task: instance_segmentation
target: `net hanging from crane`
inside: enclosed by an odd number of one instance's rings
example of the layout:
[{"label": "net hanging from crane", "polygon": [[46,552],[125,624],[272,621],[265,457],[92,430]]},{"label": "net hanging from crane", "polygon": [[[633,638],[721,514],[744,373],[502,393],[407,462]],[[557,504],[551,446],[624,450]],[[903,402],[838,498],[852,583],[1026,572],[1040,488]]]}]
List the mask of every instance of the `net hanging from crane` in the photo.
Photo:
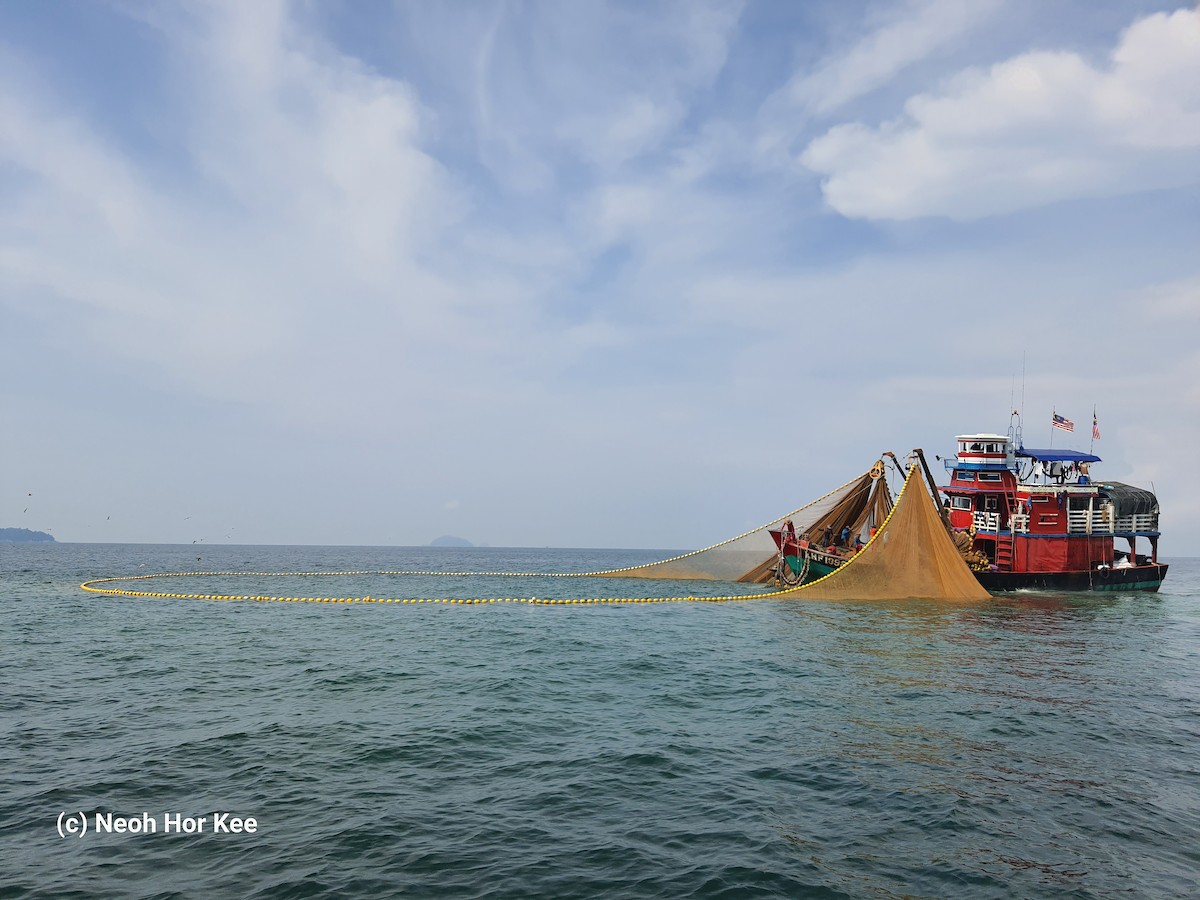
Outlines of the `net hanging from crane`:
[{"label": "net hanging from crane", "polygon": [[[776,593],[774,597],[831,600],[889,600],[913,598],[958,601],[980,600],[990,597],[966,565],[937,510],[933,497],[914,459],[910,464],[899,496],[893,504],[880,460],[868,472],[808,504],[742,535],[697,551],[650,564],[595,574],[667,579],[706,579],[777,584],[786,564],[784,533],[792,533],[802,555],[833,562],[832,571]],[[806,563],[803,577],[810,573]]]},{"label": "net hanging from crane", "polygon": [[926,599],[949,601],[971,601],[988,599],[991,595],[982,587],[962,558],[938,512],[917,466],[913,463],[894,507],[873,540],[847,563],[826,577],[783,593],[781,597],[824,600],[881,600]]},{"label": "net hanging from crane", "polygon": [[849,553],[856,541],[866,544],[892,507],[882,461],[877,461],[869,471],[811,502],[741,535],[696,551],[653,563],[595,574],[633,578],[713,580],[767,583],[774,581],[780,560],[780,547],[772,533],[786,529],[798,539],[816,548],[834,547]]}]

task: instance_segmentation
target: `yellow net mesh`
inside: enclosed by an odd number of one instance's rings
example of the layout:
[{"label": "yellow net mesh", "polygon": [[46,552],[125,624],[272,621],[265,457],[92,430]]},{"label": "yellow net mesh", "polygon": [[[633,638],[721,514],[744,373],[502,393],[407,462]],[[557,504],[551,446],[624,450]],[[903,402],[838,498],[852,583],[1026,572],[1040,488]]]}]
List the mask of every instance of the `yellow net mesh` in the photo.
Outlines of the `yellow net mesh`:
[{"label": "yellow net mesh", "polygon": [[917,465],[912,465],[892,512],[874,539],[854,558],[825,578],[797,587],[779,596],[826,600],[888,600],[918,598],[951,601],[986,600],[991,596],[978,582],[961,557],[939,516],[930,493],[925,487]]}]

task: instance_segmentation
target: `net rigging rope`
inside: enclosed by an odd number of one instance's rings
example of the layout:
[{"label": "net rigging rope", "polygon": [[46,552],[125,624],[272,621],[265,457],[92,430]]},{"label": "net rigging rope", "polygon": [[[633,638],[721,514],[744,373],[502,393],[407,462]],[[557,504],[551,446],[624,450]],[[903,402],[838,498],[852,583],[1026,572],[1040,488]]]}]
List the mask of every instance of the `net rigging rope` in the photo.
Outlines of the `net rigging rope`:
[{"label": "net rigging rope", "polygon": [[[370,576],[463,578],[468,577],[513,578],[590,578],[620,575],[647,566],[639,565],[584,573],[483,571],[453,572],[430,570],[367,570],[308,572],[284,572],[206,571],[146,574],[92,579],[79,585],[84,592],[112,596],[163,599],[343,604],[413,604],[424,603],[462,605],[510,603],[540,605],[644,604],[680,602],[717,603],[775,598],[798,594],[845,571],[884,533],[917,469],[912,465],[891,511],[863,549],[836,570],[807,584],[764,592],[717,596],[611,597],[572,598],[502,597],[453,598],[449,597],[329,597],[244,594],[190,593],[138,590],[100,586],[114,584],[176,578],[317,578]],[[673,562],[725,546],[787,518],[792,517],[845,489],[859,480],[860,476],[812,501],[755,529],[705,548],[660,561]]]}]

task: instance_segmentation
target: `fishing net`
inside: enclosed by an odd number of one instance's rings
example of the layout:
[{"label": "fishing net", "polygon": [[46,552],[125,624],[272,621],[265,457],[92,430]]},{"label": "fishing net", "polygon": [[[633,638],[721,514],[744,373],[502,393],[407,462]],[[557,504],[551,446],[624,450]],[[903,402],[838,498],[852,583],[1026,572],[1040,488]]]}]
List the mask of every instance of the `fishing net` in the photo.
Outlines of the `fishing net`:
[{"label": "fishing net", "polygon": [[891,498],[884,476],[884,466],[880,460],[869,471],[823,496],[751,531],[717,544],[676,557],[644,565],[594,574],[635,578],[713,580],[767,583],[774,582],[780,561],[780,548],[771,532],[784,530],[814,548],[834,548],[839,552],[850,552],[857,541],[866,544],[891,509]]},{"label": "fishing net", "polygon": [[829,576],[786,592],[781,596],[826,600],[890,600],[915,598],[960,601],[983,600],[991,596],[979,583],[963,560],[940,517],[916,465],[912,465],[892,513],[866,548]]},{"label": "fishing net", "polygon": [[[508,603],[624,603],[682,601],[716,601],[776,597],[830,600],[892,600],[913,598],[964,601],[989,598],[963,560],[937,510],[930,492],[937,488],[922,481],[923,458],[914,451],[922,466],[911,464],[901,492],[893,506],[881,460],[870,471],[810,503],[753,530],[716,545],[659,562],[620,569],[585,573],[378,571],[286,573],[240,572],[176,572],[95,579],[80,586],[91,593],[133,597],[338,603]],[[690,589],[687,596],[602,596],[589,598],[476,596],[470,598],[368,595],[349,597],[277,596],[268,592],[213,593],[212,589],[169,592],[100,586],[112,582],[147,582],[153,579],[253,579],[363,577],[572,579],[604,577],[707,580],[772,584],[766,591],[729,591],[720,596]],[[393,591],[390,582],[379,590]]]}]

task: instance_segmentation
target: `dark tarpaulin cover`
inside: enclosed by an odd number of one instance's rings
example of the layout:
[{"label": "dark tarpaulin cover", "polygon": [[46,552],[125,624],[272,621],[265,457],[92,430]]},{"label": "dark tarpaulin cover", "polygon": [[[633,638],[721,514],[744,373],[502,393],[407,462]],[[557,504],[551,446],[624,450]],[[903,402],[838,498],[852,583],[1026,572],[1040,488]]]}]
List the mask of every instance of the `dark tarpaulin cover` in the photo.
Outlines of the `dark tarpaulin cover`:
[{"label": "dark tarpaulin cover", "polygon": [[1159,514],[1159,505],[1156,497],[1153,492],[1126,484],[1117,482],[1104,482],[1097,485],[1102,493],[1113,501],[1118,517],[1136,515]]}]

